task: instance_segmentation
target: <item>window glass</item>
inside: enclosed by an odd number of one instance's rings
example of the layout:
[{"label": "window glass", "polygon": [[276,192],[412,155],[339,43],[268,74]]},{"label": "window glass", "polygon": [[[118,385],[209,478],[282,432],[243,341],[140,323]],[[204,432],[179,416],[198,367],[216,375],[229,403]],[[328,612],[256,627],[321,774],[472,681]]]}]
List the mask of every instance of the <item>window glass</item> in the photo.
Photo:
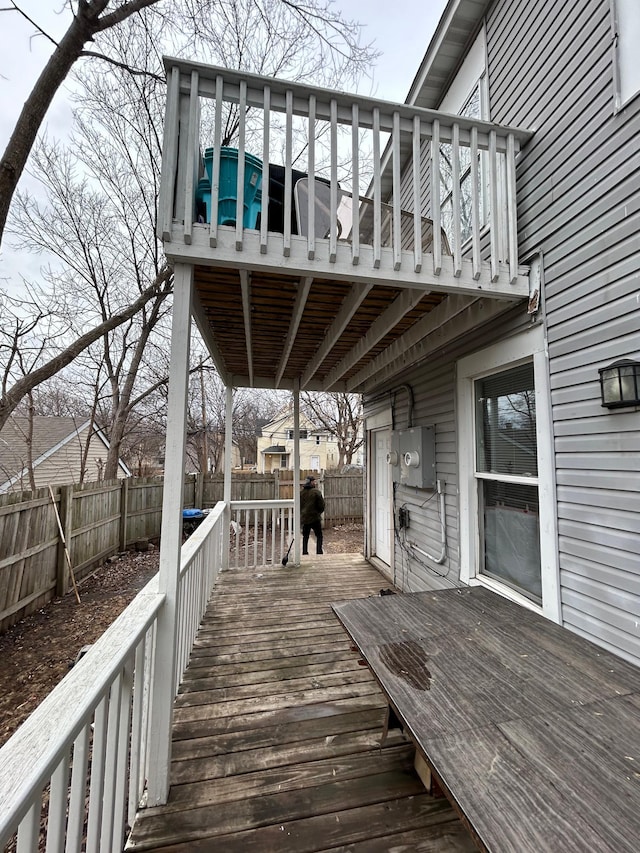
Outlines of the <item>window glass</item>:
[{"label": "window glass", "polygon": [[[451,144],[441,144],[439,163],[440,171],[441,213],[442,225],[451,243],[453,232],[453,150]],[[460,178],[461,228],[461,238],[463,242],[470,238],[472,233],[472,190],[471,157],[469,148],[461,146],[459,150]],[[478,81],[471,95],[459,112],[460,115],[471,118],[481,119],[480,81]],[[482,167],[480,151],[478,157],[479,162],[477,191],[480,204],[480,224],[485,222],[485,207],[481,176]]]},{"label": "window glass", "polygon": [[483,472],[525,476],[537,476],[536,421],[533,365],[530,363],[475,381],[477,470]]},{"label": "window glass", "polygon": [[474,381],[476,440],[476,473],[480,529],[480,573],[503,582],[538,603],[542,602],[536,420],[533,362],[524,364]]}]

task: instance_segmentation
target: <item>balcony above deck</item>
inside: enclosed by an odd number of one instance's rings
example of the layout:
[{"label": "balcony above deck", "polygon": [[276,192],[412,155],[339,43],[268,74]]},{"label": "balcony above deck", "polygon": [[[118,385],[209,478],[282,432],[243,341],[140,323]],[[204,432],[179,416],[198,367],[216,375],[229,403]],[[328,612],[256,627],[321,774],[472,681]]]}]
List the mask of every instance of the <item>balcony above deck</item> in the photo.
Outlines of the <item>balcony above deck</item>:
[{"label": "balcony above deck", "polygon": [[[228,385],[361,391],[394,372],[417,347],[423,353],[425,339],[441,339],[489,320],[529,294],[528,271],[518,263],[515,182],[516,155],[529,133],[478,121],[167,58],[168,92],[158,231],[169,261],[193,270],[195,316],[222,378]],[[233,158],[232,187],[225,173],[225,158]],[[238,129],[232,141],[222,130],[230,121]],[[205,133],[207,109],[210,113],[210,134]]]}]

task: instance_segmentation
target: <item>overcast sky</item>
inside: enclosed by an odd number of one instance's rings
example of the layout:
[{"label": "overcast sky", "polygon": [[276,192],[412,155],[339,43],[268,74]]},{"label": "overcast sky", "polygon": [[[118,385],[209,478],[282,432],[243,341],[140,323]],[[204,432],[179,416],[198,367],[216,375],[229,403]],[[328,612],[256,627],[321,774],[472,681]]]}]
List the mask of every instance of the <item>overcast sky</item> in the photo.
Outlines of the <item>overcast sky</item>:
[{"label": "overcast sky", "polygon": [[[381,55],[374,70],[374,82],[363,81],[362,94],[372,94],[387,100],[404,101],[424,53],[448,0],[391,0],[335,0],[335,7],[344,10],[345,16],[364,23],[364,42],[373,42]],[[43,37],[34,35],[34,27],[15,12],[0,12],[0,151],[4,149],[20,109],[52,50],[52,44]],[[33,255],[19,256],[7,246],[6,241],[0,250],[0,285],[16,293],[21,292],[21,273],[33,280],[37,279],[42,260]],[[56,12],[64,7],[64,0],[19,0],[18,5],[54,38],[59,38],[68,26],[69,12]],[[61,137],[70,123],[70,112],[63,87],[56,97],[46,119],[48,132],[55,137]],[[0,1],[0,8],[8,5]]]}]

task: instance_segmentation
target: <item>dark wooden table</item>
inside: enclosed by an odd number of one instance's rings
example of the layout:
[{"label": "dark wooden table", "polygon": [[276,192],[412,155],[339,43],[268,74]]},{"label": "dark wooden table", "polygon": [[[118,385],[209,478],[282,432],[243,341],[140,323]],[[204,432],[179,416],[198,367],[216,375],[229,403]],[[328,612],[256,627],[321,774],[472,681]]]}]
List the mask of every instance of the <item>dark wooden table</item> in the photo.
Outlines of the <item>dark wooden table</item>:
[{"label": "dark wooden table", "polygon": [[640,851],[640,669],[544,618],[481,587],[458,590],[384,596],[333,604],[333,609],[376,676],[395,713],[481,847],[494,853],[605,851]]}]

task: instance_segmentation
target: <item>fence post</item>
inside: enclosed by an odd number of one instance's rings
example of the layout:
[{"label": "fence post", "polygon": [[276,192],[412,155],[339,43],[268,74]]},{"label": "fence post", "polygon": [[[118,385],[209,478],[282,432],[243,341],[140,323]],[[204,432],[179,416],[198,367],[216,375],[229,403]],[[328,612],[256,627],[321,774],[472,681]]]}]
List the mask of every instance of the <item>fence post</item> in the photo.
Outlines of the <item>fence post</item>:
[{"label": "fence post", "polygon": [[129,477],[122,480],[121,486],[120,509],[119,549],[123,553],[127,547],[127,525],[128,509],[129,487]]},{"label": "fence post", "polygon": [[280,497],[280,472],[278,468],[273,472],[274,480],[274,499],[279,501]]},{"label": "fence post", "polygon": [[67,549],[71,555],[72,513],[73,497],[73,485],[65,485],[60,488],[60,499],[59,514],[64,536],[59,538],[57,550],[56,575],[56,595],[61,597],[65,595],[69,588],[69,571],[65,551],[65,541],[67,544]]}]

